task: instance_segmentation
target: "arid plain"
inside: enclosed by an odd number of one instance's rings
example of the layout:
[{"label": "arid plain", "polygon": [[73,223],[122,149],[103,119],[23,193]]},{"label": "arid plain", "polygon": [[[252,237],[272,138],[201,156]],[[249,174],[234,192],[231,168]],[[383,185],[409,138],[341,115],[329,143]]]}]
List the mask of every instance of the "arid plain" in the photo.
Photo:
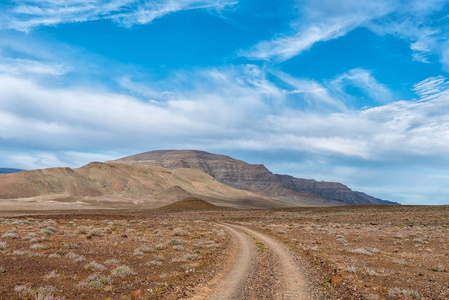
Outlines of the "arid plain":
[{"label": "arid plain", "polygon": [[[98,211],[90,213],[65,212],[4,217],[0,220],[1,240],[0,268],[1,272],[0,299],[138,299],[205,299],[224,289],[221,283],[234,273],[237,265],[248,264],[243,285],[236,283],[240,299],[302,299],[286,294],[289,287],[281,272],[283,255],[272,242],[281,244],[298,266],[302,288],[306,299],[447,299],[449,295],[449,251],[447,247],[449,240],[449,207],[367,206],[270,210],[241,210],[221,209],[195,199],[191,199],[156,211]],[[251,242],[242,244],[233,231],[243,232]],[[241,262],[242,251],[249,251],[248,262]]]}]

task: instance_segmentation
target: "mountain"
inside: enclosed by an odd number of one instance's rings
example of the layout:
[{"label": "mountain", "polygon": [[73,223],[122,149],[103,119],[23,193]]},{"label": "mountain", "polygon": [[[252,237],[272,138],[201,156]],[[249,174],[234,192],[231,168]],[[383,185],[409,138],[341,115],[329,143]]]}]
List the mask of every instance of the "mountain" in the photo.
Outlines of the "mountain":
[{"label": "mountain", "polygon": [[173,170],[180,168],[191,168],[200,170],[210,175],[217,180],[227,185],[263,196],[285,201],[291,204],[300,206],[309,205],[344,205],[367,204],[396,204],[375,198],[368,195],[364,196],[353,191],[341,183],[319,182],[312,180],[296,178],[286,175],[277,175],[272,173],[263,165],[249,164],[243,161],[234,159],[228,156],[212,154],[207,152],[194,150],[161,150],[147,152],[115,160],[109,162],[121,163],[133,165],[158,166]]},{"label": "mountain", "polygon": [[239,189],[252,192],[261,196],[279,200],[285,202],[291,206],[320,206],[339,205],[339,203],[327,200],[306,191],[294,190],[289,187],[279,178],[271,172],[263,165],[249,164],[243,161],[234,159],[228,156],[212,154],[207,152],[195,150],[159,150],[142,153],[111,161],[108,163],[121,163],[133,165],[154,166],[161,166],[168,169],[174,170],[181,168],[197,169],[203,171],[222,183],[233,187]]},{"label": "mountain", "polygon": [[8,168],[0,168],[0,174],[6,174],[20,172],[25,170],[20,169]]},{"label": "mountain", "polygon": [[[291,176],[273,174],[265,166],[251,164],[222,155],[217,155],[201,151],[185,150],[147,152],[104,163],[94,162],[77,169],[65,168],[53,168],[20,172],[0,175],[0,211],[8,210],[77,209],[106,209],[119,208],[133,209],[156,208],[182,201],[168,208],[201,206],[204,209],[217,209],[211,205],[244,208],[267,208],[305,206],[320,206],[370,204],[393,204],[389,202],[359,192],[354,192],[342,183],[318,182],[314,180],[295,178]],[[184,199],[200,199],[185,202]]]},{"label": "mountain", "polygon": [[387,204],[387,205],[391,204],[400,205],[400,203],[390,201],[386,200],[384,200],[377,198],[374,197],[366,194],[362,192],[356,191],[353,192],[364,198],[372,204]]},{"label": "mountain", "polygon": [[316,181],[312,179],[305,179],[297,178],[287,175],[277,175],[279,178],[293,189],[306,191],[320,196],[325,199],[337,201],[343,205],[377,204],[399,204],[397,203],[379,199],[360,192],[353,191],[345,185],[337,182],[332,182]]},{"label": "mountain", "polygon": [[170,170],[157,166],[151,167],[112,163],[104,163],[94,162],[77,169],[65,168],[53,168],[0,175],[0,210],[13,208],[20,209],[53,209],[116,208],[155,208],[191,197],[196,197],[216,205],[253,208],[288,206],[288,203],[265,197],[246,191],[233,188],[222,183],[200,170],[179,168],[175,170]]}]

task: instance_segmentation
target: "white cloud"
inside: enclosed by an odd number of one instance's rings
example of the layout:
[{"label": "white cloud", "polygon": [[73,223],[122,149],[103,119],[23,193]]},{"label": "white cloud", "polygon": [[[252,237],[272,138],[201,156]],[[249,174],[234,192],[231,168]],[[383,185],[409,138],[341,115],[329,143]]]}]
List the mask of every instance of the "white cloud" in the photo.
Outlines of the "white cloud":
[{"label": "white cloud", "polygon": [[447,92],[447,91],[449,87],[449,83],[444,76],[438,76],[436,77],[431,77],[424,80],[414,85],[413,89],[418,96],[422,99],[426,99],[433,98],[436,96],[441,96],[442,91],[443,92]]},{"label": "white cloud", "polygon": [[5,11],[0,18],[0,28],[5,29],[14,29],[27,31],[31,28],[38,26],[53,26],[62,23],[82,22],[103,19],[111,19],[125,26],[131,26],[137,24],[145,24],[171,13],[179,11],[194,9],[211,9],[218,10],[237,3],[236,1],[226,0],[179,0],[175,1],[169,0],[142,1],[134,0],[75,0],[77,1],[36,0],[26,1],[18,0],[13,4],[0,6]]},{"label": "white cloud", "polygon": [[444,17],[437,16],[448,4],[448,0],[431,0],[427,1],[417,0],[408,1],[396,0],[391,1],[377,0],[360,1],[350,0],[327,1],[323,0],[307,0],[298,5],[297,19],[291,23],[291,31],[287,33],[278,33],[269,41],[261,41],[249,50],[241,51],[240,55],[248,58],[280,62],[287,60],[311,48],[315,43],[327,41],[341,37],[356,28],[363,27],[368,29],[379,35],[392,35],[409,42],[413,60],[429,64],[432,54],[442,57],[441,61],[446,69],[449,69],[448,46],[446,42],[448,38],[448,27]]},{"label": "white cloud", "polygon": [[251,59],[260,59],[267,60],[284,61],[289,59],[312,47],[315,43],[334,39],[343,36],[350,31],[360,26],[364,26],[371,20],[385,15],[391,12],[394,8],[395,4],[388,1],[365,1],[343,0],[338,1],[312,0],[303,2],[302,11],[298,13],[298,17],[299,21],[292,22],[292,28],[296,33],[289,35],[282,35],[274,37],[271,41],[263,41],[256,45],[248,51],[242,51],[240,54]]},{"label": "white cloud", "polygon": [[[418,101],[399,101],[376,107],[362,110],[349,109],[344,104],[345,93],[335,93],[332,84],[327,86],[313,81],[295,78],[279,72],[272,72],[292,87],[287,91],[267,79],[267,73],[261,68],[251,65],[173,73],[166,81],[144,84],[123,80],[129,90],[137,86],[139,98],[105,91],[67,87],[59,88],[44,86],[31,79],[8,74],[0,75],[0,139],[18,144],[61,151],[65,149],[116,149],[121,152],[126,148],[163,148],[163,144],[178,147],[188,145],[194,148],[213,147],[227,149],[295,150],[324,155],[354,157],[371,160],[389,160],[407,155],[411,156],[436,157],[444,156],[449,150],[449,97],[447,80],[441,77],[430,78],[415,85],[415,90],[422,98]],[[340,77],[365,89],[370,93],[382,86],[364,70],[353,70]],[[303,103],[296,109],[292,109],[292,101]],[[331,108],[323,111],[323,105]]]},{"label": "white cloud", "polygon": [[0,57],[0,73],[6,73],[16,75],[27,75],[31,74],[38,75],[49,75],[56,76],[63,75],[67,73],[71,70],[68,66],[58,63],[44,63],[39,61],[28,59],[20,59],[4,58]]},{"label": "white cloud", "polygon": [[341,91],[349,84],[359,88],[365,92],[370,98],[380,103],[387,103],[391,101],[393,97],[392,92],[384,85],[376,80],[373,76],[370,71],[358,68],[357,69],[353,69],[341,75],[331,82],[331,85]]}]

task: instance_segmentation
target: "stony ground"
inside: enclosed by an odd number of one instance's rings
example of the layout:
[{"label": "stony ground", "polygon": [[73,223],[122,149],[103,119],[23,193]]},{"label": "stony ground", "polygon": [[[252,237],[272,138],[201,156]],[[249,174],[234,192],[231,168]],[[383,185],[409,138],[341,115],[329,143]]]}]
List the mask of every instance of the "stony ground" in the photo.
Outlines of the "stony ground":
[{"label": "stony ground", "polygon": [[[126,214],[68,215],[13,217],[0,219],[0,299],[44,299],[47,294],[56,299],[131,299],[141,295],[146,299],[166,299],[195,298],[195,292],[222,271],[232,247],[232,235],[219,224],[234,224],[255,230],[283,242],[303,265],[306,278],[317,299],[443,299],[449,299],[449,207],[369,207],[316,208],[289,210],[175,212],[171,213],[135,212]],[[259,253],[258,260],[270,262],[270,251],[262,242],[254,240]],[[275,292],[259,277],[252,281],[261,289],[266,289],[266,300]],[[264,274],[269,276],[270,268],[261,264]]]},{"label": "stony ground", "polygon": [[92,217],[88,218],[55,217],[14,219],[0,219],[1,240],[0,245],[0,299],[53,299],[104,299],[126,299],[139,289],[146,298],[162,298],[165,293],[178,287],[180,281],[186,284],[194,279],[189,279],[193,273],[207,271],[204,266],[211,267],[226,247],[227,239],[226,235],[220,227],[200,221],[183,221],[154,218],[141,220],[137,219]]}]

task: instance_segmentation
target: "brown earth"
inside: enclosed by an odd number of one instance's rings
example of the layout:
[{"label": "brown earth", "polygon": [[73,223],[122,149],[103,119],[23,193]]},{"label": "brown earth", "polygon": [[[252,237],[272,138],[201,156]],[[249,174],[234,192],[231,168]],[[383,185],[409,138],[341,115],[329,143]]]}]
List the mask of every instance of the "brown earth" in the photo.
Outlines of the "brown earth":
[{"label": "brown earth", "polygon": [[77,169],[61,168],[27,171],[10,174],[0,175],[0,210],[15,210],[46,209],[50,210],[73,209],[108,209],[121,208],[132,209],[155,208],[175,202],[188,197],[197,197],[217,205],[240,207],[285,207],[287,203],[277,200],[263,197],[247,191],[240,190],[223,184],[202,171],[194,169],[182,169],[170,170],[159,167],[135,166],[124,164],[103,163],[95,162]]},{"label": "brown earth", "polygon": [[[94,214],[84,213],[0,218],[0,299],[34,299],[36,293],[50,293],[55,297],[70,299],[129,299],[133,291],[142,290],[145,299],[201,299],[205,288],[213,292],[220,291],[229,269],[249,263],[245,287],[236,288],[247,299],[280,299],[288,297],[289,286],[300,286],[300,284],[290,284],[285,272],[302,278],[313,299],[449,299],[449,206],[430,207],[406,206],[352,206],[325,208],[304,208],[273,210],[213,210],[170,212],[140,210],[130,211],[98,211]],[[117,269],[121,266],[128,266],[132,270],[121,278]],[[248,256],[239,262],[243,249],[249,249]],[[105,266],[95,271],[92,261]],[[290,271],[286,265],[296,265],[298,269]],[[85,256],[85,261],[75,261],[79,255]],[[239,243],[239,238],[247,241]]]},{"label": "brown earth", "polygon": [[184,211],[192,211],[213,210],[215,211],[220,210],[227,210],[232,208],[226,207],[220,207],[200,199],[190,197],[174,203],[161,207],[156,210],[165,212]]}]

